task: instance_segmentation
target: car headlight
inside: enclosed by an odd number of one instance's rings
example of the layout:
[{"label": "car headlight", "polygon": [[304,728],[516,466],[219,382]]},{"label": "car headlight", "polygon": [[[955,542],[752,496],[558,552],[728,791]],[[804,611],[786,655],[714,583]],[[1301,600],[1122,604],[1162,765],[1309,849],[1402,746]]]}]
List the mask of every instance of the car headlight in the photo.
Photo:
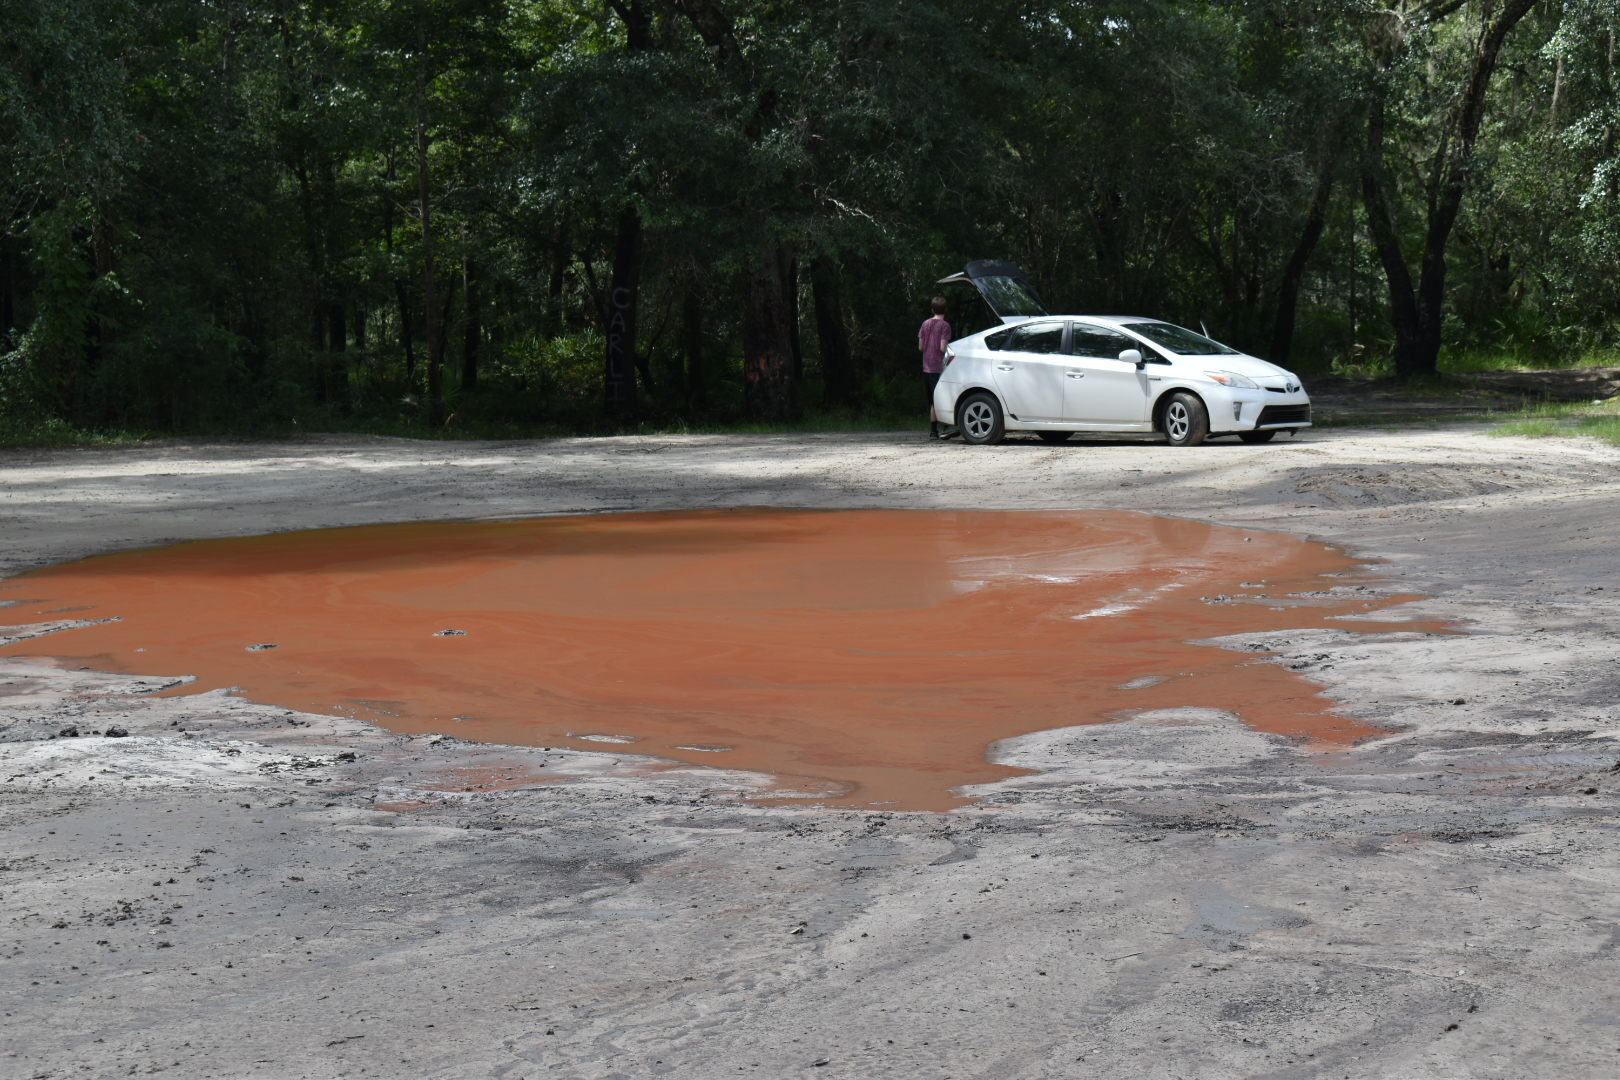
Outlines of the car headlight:
[{"label": "car headlight", "polygon": [[1226,371],[1205,371],[1206,376],[1217,382],[1227,386],[1249,389],[1259,389],[1259,385],[1247,377],[1237,373]]}]

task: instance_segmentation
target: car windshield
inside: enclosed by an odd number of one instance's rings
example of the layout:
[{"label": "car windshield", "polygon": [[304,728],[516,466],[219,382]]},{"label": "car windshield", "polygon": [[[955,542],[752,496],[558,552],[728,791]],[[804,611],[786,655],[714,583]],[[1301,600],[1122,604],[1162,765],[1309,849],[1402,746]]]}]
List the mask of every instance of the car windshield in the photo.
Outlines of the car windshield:
[{"label": "car windshield", "polygon": [[1047,314],[1045,309],[1018,279],[1005,276],[987,276],[974,279],[974,283],[979,287],[998,316],[1038,316]]},{"label": "car windshield", "polygon": [[1127,329],[1142,336],[1155,344],[1179,355],[1238,355],[1237,351],[1177,325],[1161,322],[1137,322],[1124,324]]}]

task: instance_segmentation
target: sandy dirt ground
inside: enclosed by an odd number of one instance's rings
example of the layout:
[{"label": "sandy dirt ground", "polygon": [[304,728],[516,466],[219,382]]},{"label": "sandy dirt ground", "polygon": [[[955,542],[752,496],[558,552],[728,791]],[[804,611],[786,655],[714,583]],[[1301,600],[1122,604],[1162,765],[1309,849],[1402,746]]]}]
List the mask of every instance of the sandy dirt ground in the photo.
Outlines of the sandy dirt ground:
[{"label": "sandy dirt ground", "polygon": [[[1490,438],[1477,424],[1320,430],[1290,442],[1177,449],[1139,441],[933,445],[917,434],[649,438],[440,444],[346,437],[0,453],[0,575],[107,551],[189,539],[374,522],[728,506],[1131,509],[1315,536],[1382,563],[1382,588],[1428,595],[1394,614],[1450,621],[1467,634],[1293,632],[1244,642],[1320,682],[1351,714],[1392,732],[1343,753],[1310,754],[1215,711],[1192,708],[1014,738],[991,749],[995,760],[1038,770],[983,790],[984,804],[946,814],[764,807],[740,799],[764,778],[612,755],[483,746],[258,705],[229,695],[146,697],[182,671],[119,675],[0,660],[0,1000],[3,1077],[721,1078],[1559,1078],[1620,1076],[1620,836],[1613,827],[1620,776],[1620,449],[1585,440]],[[570,782],[534,784],[539,764]]]}]

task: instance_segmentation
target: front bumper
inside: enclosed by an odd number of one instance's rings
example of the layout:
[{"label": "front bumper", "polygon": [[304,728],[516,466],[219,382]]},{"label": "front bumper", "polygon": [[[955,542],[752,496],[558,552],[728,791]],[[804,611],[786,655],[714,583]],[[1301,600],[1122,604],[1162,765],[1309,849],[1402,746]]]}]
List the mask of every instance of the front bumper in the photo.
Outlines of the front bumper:
[{"label": "front bumper", "polygon": [[[1286,430],[1310,427],[1312,423],[1312,411],[1308,396],[1302,391],[1290,394],[1281,394],[1266,390],[1227,390],[1225,395],[1210,395],[1211,432],[1227,433],[1257,430]],[[1225,402],[1218,402],[1221,396],[1227,397]]]}]

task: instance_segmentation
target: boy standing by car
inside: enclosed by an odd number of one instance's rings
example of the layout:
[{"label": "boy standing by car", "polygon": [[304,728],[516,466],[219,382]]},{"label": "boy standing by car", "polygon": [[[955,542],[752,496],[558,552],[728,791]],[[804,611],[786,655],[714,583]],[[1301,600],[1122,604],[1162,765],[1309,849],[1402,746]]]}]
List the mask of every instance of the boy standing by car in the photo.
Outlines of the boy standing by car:
[{"label": "boy standing by car", "polygon": [[936,296],[931,301],[932,316],[923,322],[919,330],[918,340],[926,389],[928,395],[930,419],[930,438],[943,439],[955,434],[955,429],[942,426],[938,421],[933,404],[933,395],[943,369],[945,347],[951,339],[952,328],[945,318],[947,307],[945,298]]}]

